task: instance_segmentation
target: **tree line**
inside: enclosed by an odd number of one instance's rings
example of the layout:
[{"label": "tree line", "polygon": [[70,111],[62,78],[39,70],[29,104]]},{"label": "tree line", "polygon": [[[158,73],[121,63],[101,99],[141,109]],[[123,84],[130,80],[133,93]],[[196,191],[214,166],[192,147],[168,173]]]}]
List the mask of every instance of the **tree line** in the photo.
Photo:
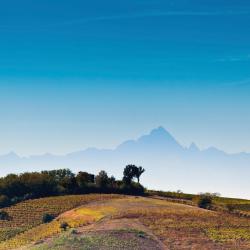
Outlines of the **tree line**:
[{"label": "tree line", "polygon": [[[146,171],[142,167],[138,167],[134,165],[128,165],[124,168],[122,180],[116,180],[114,176],[110,176],[103,170],[96,175],[81,171],[75,174],[69,169],[64,169],[36,172],[28,172],[20,174],[10,174],[4,177],[0,178],[0,208],[8,206],[24,200],[59,195],[79,194],[96,193],[116,193],[123,194],[140,195],[144,194],[144,188],[140,183],[140,176]],[[134,181],[136,178],[137,182]]]}]

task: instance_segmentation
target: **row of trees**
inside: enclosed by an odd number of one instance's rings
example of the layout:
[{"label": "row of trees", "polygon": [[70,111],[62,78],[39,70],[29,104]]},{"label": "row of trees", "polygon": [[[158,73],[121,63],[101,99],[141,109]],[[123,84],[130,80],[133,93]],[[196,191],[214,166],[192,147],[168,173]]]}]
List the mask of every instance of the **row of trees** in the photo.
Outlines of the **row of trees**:
[{"label": "row of trees", "polygon": [[[144,188],[139,182],[141,174],[145,171],[142,167],[138,167],[134,165],[127,165],[124,170],[124,175],[122,180],[116,180],[114,176],[109,177],[105,171],[101,171],[97,176],[86,172],[79,172],[75,174],[68,169],[63,169],[39,172],[25,173],[18,175],[14,174],[10,174],[0,179],[0,208],[23,200],[57,195],[75,194],[98,193],[111,193],[134,194],[144,194]],[[133,181],[136,177],[137,183]]]}]

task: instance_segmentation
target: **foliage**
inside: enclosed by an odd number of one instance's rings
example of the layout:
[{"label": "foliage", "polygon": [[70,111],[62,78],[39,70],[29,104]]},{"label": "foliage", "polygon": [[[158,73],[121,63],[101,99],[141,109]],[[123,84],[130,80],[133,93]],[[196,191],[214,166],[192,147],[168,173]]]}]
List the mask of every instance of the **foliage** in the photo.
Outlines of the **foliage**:
[{"label": "foliage", "polygon": [[0,208],[2,208],[8,206],[10,204],[10,200],[9,199],[6,195],[0,195]]},{"label": "foliage", "polygon": [[140,183],[140,177],[145,171],[145,169],[140,166],[139,166],[136,171],[135,174],[136,179],[137,177],[137,182]]},{"label": "foliage", "polygon": [[162,191],[148,190],[146,194],[150,196],[158,196],[166,198],[179,199],[183,200],[192,201],[193,198],[197,196],[192,194],[187,194],[180,191],[180,190],[175,192],[171,191]]},{"label": "foliage", "polygon": [[95,176],[92,174],[90,174],[86,172],[82,172],[80,171],[76,176],[76,181],[78,188],[79,192],[82,193],[86,192],[86,189],[91,185],[89,184],[94,184],[94,182]]},{"label": "foliage", "polygon": [[7,212],[3,210],[1,211],[0,212],[0,220],[9,220],[10,218]]},{"label": "foliage", "polygon": [[[64,231],[68,228],[74,228],[92,223],[101,219],[107,215],[115,212],[115,209],[111,207],[104,207],[100,206],[98,207],[92,206],[88,207],[87,203],[94,201],[106,201],[112,199],[122,198],[122,196],[116,195],[94,195],[69,196],[69,202],[66,204],[70,207],[65,208],[65,212],[49,223],[43,224],[31,225],[26,228],[21,234],[14,235],[8,240],[4,242],[0,243],[0,250],[5,249],[19,248],[20,247],[43,239],[49,237],[56,235]],[[49,198],[39,199],[39,204],[44,204],[47,208],[49,212],[48,206],[52,205],[48,203],[48,199],[51,199],[50,202],[53,198],[58,199],[53,203],[57,203],[57,211],[59,211],[60,204],[62,207],[65,200],[65,197],[60,197],[60,201],[58,196]],[[70,205],[73,203],[78,206],[85,204],[87,207],[81,207],[71,210]]]},{"label": "foliage", "polygon": [[138,183],[134,183],[134,182],[129,185],[125,183],[120,186],[121,193],[132,195],[143,195],[145,191],[144,187],[140,184]]},{"label": "foliage", "polygon": [[138,167],[134,165],[127,165],[124,170],[123,175],[123,180],[125,184],[130,185],[133,179],[133,178],[137,178],[138,183],[139,183],[141,174],[145,172],[145,168],[144,170],[141,166],[139,167]]},{"label": "foliage", "polygon": [[[100,171],[98,175],[94,176],[95,175],[85,172],[80,172],[76,174],[72,173],[69,169],[61,169],[48,171],[25,173],[18,175],[14,174],[10,174],[5,177],[0,178],[0,208],[2,208],[25,200],[53,196],[76,194],[101,193],[121,193],[138,194],[138,193],[142,194],[142,189],[141,185],[136,186],[131,180],[136,176],[139,182],[140,175],[145,171],[142,167],[137,168],[137,167],[133,165],[133,175],[128,182],[124,179],[125,181],[116,180],[113,176],[109,177],[105,171]],[[126,188],[124,188],[124,183],[126,184]],[[124,171],[126,173],[127,166]],[[138,187],[138,190],[135,188]]]},{"label": "foliage", "polygon": [[42,222],[44,223],[48,223],[52,221],[55,217],[56,216],[46,213],[43,215]]},{"label": "foliage", "polygon": [[40,225],[42,223],[44,215],[48,214],[55,217],[62,213],[77,207],[88,203],[94,201],[101,201],[121,197],[118,195],[98,194],[78,195],[60,196],[28,200],[9,207],[4,210],[11,216],[11,220],[0,220],[0,242],[4,240],[9,239],[13,237],[17,234],[23,233],[24,234],[29,231],[33,228],[39,227],[41,228],[32,233],[26,233],[32,238],[37,237],[43,235],[47,235],[53,232],[60,232],[59,223],[56,219],[49,223],[42,225],[50,225],[48,231],[48,227]]},{"label": "foliage", "polygon": [[100,171],[98,175],[95,178],[95,182],[97,186],[97,187],[102,188],[106,188],[109,183],[109,178],[106,172],[104,171]]},{"label": "foliage", "polygon": [[212,194],[208,193],[203,193],[205,194],[201,194],[196,198],[196,202],[198,206],[199,207],[205,209],[212,209],[213,202],[213,198],[214,196]]},{"label": "foliage", "polygon": [[200,209],[196,207],[173,203],[165,200],[139,198],[135,199],[122,199],[120,203],[126,203],[126,207],[113,216],[114,219],[134,219],[138,220],[151,230],[161,240],[171,249],[250,249],[250,220],[246,218],[242,218],[226,213],[217,212]]},{"label": "foliage", "polygon": [[[227,213],[204,210],[193,206],[188,206],[171,202],[164,200],[140,197],[113,195],[76,195],[72,196],[66,196],[46,198],[36,200],[32,200],[20,203],[7,209],[12,208],[17,213],[16,207],[24,203],[36,203],[30,213],[23,214],[18,211],[18,218],[22,217],[28,218],[27,214],[31,214],[38,209],[47,207],[46,213],[53,214],[50,207],[57,204],[57,212],[65,205],[70,206],[75,202],[79,205],[86,204],[73,210],[67,209],[67,212],[60,215],[50,223],[30,226],[23,232],[0,244],[0,250],[7,249],[18,248],[33,242],[38,242],[44,239],[61,233],[61,223],[66,222],[70,228],[75,228],[98,221],[105,217],[114,219],[131,218],[144,224],[167,245],[172,247],[172,249],[189,249],[193,248],[202,249],[249,249],[250,243],[250,221],[246,218],[241,218]],[[88,204],[89,201],[105,201],[105,202]],[[12,226],[17,218],[13,218]],[[41,217],[45,212],[39,215]],[[21,226],[23,222],[17,225]],[[137,182],[133,184],[139,185]]]},{"label": "foliage", "polygon": [[60,230],[61,229],[64,231],[66,231],[69,226],[70,225],[66,222],[61,222],[60,226]]}]

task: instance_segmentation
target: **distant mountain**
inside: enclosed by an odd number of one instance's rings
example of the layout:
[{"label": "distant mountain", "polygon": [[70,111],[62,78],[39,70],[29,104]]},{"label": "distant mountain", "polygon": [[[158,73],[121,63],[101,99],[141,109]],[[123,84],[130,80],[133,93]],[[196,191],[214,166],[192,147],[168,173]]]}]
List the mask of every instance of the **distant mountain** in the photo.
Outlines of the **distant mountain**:
[{"label": "distant mountain", "polygon": [[245,153],[233,154],[228,154],[213,147],[201,151],[193,142],[188,149],[179,144],[171,134],[162,127],[153,130],[147,135],[141,136],[139,139],[126,141],[120,144],[115,150],[90,148],[85,150],[59,156],[50,154],[26,157],[20,157],[13,152],[0,156],[0,176],[10,173],[18,173],[26,171],[36,171],[48,169],[63,168],[69,168],[74,171],[80,170],[95,173],[103,169],[121,178],[124,166],[130,163],[141,165],[146,168],[146,172],[142,178],[143,183],[149,188],[167,190],[175,190],[180,189],[193,193],[209,191],[222,193],[223,195],[239,197],[250,198],[250,184],[249,180],[250,172],[250,154]]},{"label": "distant mountain", "polygon": [[154,152],[156,154],[166,153],[169,154],[180,152],[184,150],[184,149],[174,138],[171,134],[166,131],[163,127],[159,127],[159,128],[152,130],[150,134],[149,135],[145,135],[141,137],[137,140],[131,140],[123,143],[117,147],[118,152],[119,151],[128,152],[135,152],[144,154],[146,152],[150,153]]}]

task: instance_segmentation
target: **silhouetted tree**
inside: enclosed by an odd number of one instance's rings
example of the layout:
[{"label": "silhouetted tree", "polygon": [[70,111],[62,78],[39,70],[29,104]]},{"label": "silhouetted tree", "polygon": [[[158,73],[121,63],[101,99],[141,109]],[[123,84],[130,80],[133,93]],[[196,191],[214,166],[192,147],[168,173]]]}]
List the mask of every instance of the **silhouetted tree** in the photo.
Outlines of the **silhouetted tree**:
[{"label": "silhouetted tree", "polygon": [[127,165],[124,169],[123,174],[123,180],[125,184],[130,185],[134,177],[136,177],[137,169],[138,168],[134,165],[130,164],[131,165]]},{"label": "silhouetted tree", "polygon": [[137,182],[140,183],[140,177],[145,171],[145,169],[140,166],[140,167],[137,168],[135,175],[137,179]]}]

